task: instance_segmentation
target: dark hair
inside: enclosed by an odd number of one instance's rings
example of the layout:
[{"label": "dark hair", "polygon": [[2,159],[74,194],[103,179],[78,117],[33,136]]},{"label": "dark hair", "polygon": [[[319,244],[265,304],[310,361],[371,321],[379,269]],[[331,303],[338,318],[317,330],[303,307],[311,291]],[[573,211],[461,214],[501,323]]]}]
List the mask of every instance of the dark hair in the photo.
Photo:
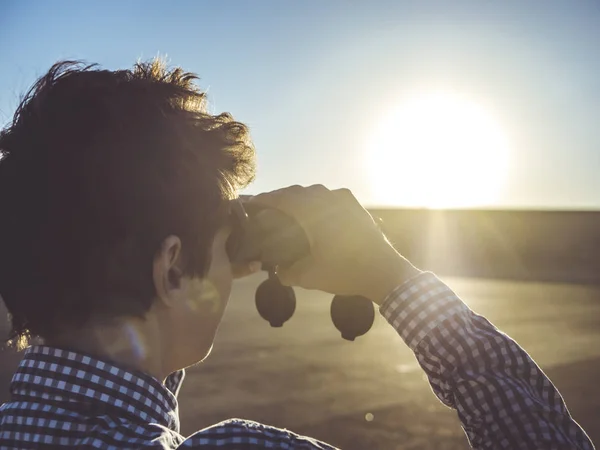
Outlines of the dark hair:
[{"label": "dark hair", "polygon": [[80,325],[95,316],[141,315],[150,307],[155,295],[152,277],[152,261],[164,238],[173,233],[182,239],[184,274],[201,277],[209,269],[212,241],[220,225],[218,211],[225,201],[254,179],[255,153],[246,126],[233,120],[229,114],[210,115],[206,109],[206,94],[196,87],[196,76],[179,68],[169,69],[159,60],[146,63],[138,63],[130,70],[104,71],[97,66],[68,61],[56,63],[25,95],[12,120],[0,134],[0,293],[9,311],[12,322],[11,342],[23,347],[32,336],[50,337],[64,326]]}]

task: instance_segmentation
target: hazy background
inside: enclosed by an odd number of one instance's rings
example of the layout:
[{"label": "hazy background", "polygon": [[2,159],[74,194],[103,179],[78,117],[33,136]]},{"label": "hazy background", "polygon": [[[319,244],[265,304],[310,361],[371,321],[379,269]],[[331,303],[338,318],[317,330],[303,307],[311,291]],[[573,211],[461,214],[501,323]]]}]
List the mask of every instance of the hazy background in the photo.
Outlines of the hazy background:
[{"label": "hazy background", "polygon": [[[390,162],[376,156],[366,143],[375,128],[407,94],[437,90],[456,92],[481,107],[502,129],[509,143],[510,160],[505,184],[494,200],[478,206],[575,209],[600,207],[600,155],[596,128],[600,120],[600,51],[600,3],[595,0],[412,1],[394,0],[359,1],[321,0],[289,1],[99,1],[0,1],[0,123],[8,121],[21,93],[56,60],[66,58],[84,59],[113,69],[131,66],[138,58],[147,59],[159,54],[201,76],[201,86],[208,89],[214,112],[228,111],[250,125],[258,149],[259,175],[249,193],[274,189],[285,185],[322,183],[334,187],[349,186],[360,200],[370,206],[419,206],[410,192],[399,192],[391,203],[375,189],[377,175],[365,169],[365,165],[388,166]],[[398,164],[398,176],[409,171],[428,177],[428,168]]]},{"label": "hazy background", "polygon": [[[158,55],[199,74],[214,112],[228,111],[250,126],[257,148],[258,178],[246,193],[256,193],[288,185],[321,183],[331,187],[347,187],[383,221],[385,230],[401,252],[422,268],[436,271],[475,309],[517,340],[533,356],[563,394],[572,413],[596,441],[600,439],[600,393],[597,384],[600,374],[600,158],[598,134],[600,119],[600,2],[595,0],[495,1],[342,1],[336,0],[274,1],[0,1],[0,124],[8,123],[21,94],[57,59],[83,59],[115,70]],[[252,298],[262,275],[237,283],[211,358],[189,372],[181,399],[182,426],[185,434],[229,417],[248,418],[306,433],[347,449],[460,449],[468,447],[455,415],[436,400],[412,354],[380,317],[367,335],[350,344],[342,340],[329,319],[329,295],[299,290],[297,314],[282,329],[273,330],[256,313]],[[438,92],[467,101],[478,113],[461,115],[460,103],[435,103],[433,108],[408,110],[405,116],[394,113],[413,97]],[[7,385],[20,356],[4,351],[0,355],[0,401],[8,398]],[[503,165],[495,164],[489,151],[502,141]],[[420,113],[419,132],[412,141],[405,138]],[[383,140],[373,139],[384,123],[388,127]],[[494,127],[480,129],[478,119],[483,117]],[[494,195],[478,197],[485,187]],[[448,211],[425,209],[443,205]],[[0,321],[0,337],[8,328]],[[470,145],[471,154],[459,156]]]}]

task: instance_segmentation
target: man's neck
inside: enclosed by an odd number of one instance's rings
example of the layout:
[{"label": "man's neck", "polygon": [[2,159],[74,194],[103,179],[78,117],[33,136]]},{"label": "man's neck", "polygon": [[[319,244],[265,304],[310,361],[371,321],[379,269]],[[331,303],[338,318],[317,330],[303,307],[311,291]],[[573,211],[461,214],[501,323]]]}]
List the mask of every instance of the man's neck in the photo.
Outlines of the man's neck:
[{"label": "man's neck", "polygon": [[113,363],[125,369],[132,369],[147,373],[162,382],[170,371],[164,368],[163,358],[160,353],[162,348],[158,334],[158,326],[151,320],[145,320],[134,318],[89,323],[84,327],[66,332],[45,341],[46,345],[52,346],[74,351],[79,351]]}]

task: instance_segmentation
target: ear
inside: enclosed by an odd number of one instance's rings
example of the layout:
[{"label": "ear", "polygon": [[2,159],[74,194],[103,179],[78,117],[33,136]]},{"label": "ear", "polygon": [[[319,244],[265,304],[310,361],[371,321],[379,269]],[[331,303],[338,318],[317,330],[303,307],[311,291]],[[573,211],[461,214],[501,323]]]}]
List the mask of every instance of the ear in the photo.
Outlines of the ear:
[{"label": "ear", "polygon": [[155,255],[153,263],[153,280],[157,297],[165,305],[170,306],[173,302],[173,295],[180,286],[181,282],[182,272],[178,265],[182,246],[180,238],[176,236],[171,235],[164,239],[159,250]]}]

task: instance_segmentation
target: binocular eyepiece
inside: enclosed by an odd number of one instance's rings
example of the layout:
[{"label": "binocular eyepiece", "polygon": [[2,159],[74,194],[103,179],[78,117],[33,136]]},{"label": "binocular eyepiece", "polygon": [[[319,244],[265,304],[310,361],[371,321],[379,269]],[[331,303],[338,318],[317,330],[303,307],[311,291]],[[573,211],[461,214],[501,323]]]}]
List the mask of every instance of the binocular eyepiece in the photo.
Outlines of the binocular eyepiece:
[{"label": "binocular eyepiece", "polygon": [[[281,211],[270,208],[265,208],[249,203],[243,203],[239,199],[231,203],[231,210],[233,230],[227,242],[227,251],[230,261],[241,263],[255,261],[261,261],[263,270],[269,272],[269,278],[259,285],[255,295],[256,306],[259,313],[273,327],[280,327],[293,316],[296,308],[296,298],[293,288],[282,285],[276,275],[277,268],[290,266],[310,254],[310,245],[302,227],[292,218]],[[351,341],[369,331],[374,321],[375,313],[373,303],[366,298],[359,296],[336,296],[332,300],[330,312],[333,323],[344,339]]]}]

